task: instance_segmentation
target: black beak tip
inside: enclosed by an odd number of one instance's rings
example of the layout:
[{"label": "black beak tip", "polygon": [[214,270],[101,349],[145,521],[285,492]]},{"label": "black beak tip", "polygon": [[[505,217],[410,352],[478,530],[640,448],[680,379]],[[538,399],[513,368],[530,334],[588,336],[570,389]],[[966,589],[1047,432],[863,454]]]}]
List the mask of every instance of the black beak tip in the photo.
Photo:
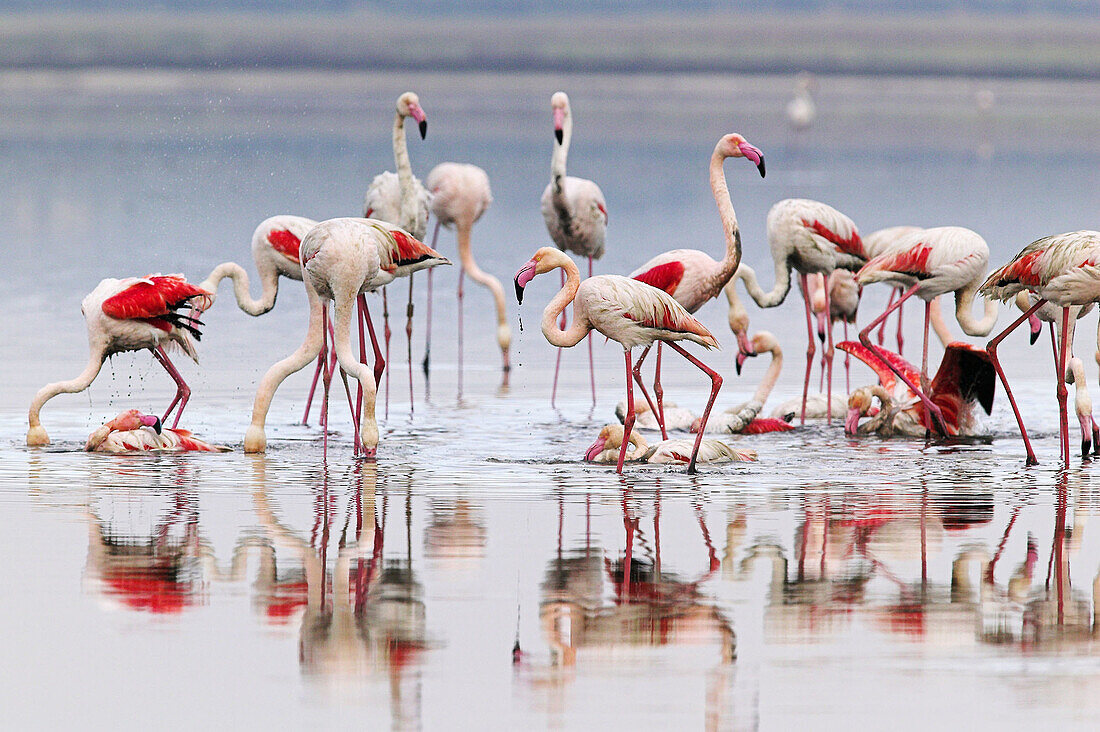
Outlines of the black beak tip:
[{"label": "black beak tip", "polygon": [[563,140],[563,129],[555,129],[554,134],[556,140],[558,144],[562,144]]},{"label": "black beak tip", "polygon": [[1030,334],[1030,344],[1033,345],[1036,343],[1042,331],[1035,331]]},{"label": "black beak tip", "polygon": [[766,167],[765,162],[763,157],[761,157],[760,161],[757,166],[759,171],[762,178],[766,178]]},{"label": "black beak tip", "polygon": [[522,304],[524,289],[524,287],[519,284],[517,280],[514,283],[517,300],[519,304]]},{"label": "black beak tip", "polygon": [[153,423],[153,428],[156,434],[162,434],[162,423],[159,418]]},{"label": "black beak tip", "polygon": [[423,120],[419,122],[419,132],[422,140],[426,138],[427,130],[427,120]]},{"label": "black beak tip", "polygon": [[824,343],[826,340],[826,333],[823,331],[819,330],[818,335],[820,342]]},{"label": "black beak tip", "polygon": [[735,362],[735,369],[736,373],[739,377],[742,371],[742,362],[738,360],[738,361]]}]

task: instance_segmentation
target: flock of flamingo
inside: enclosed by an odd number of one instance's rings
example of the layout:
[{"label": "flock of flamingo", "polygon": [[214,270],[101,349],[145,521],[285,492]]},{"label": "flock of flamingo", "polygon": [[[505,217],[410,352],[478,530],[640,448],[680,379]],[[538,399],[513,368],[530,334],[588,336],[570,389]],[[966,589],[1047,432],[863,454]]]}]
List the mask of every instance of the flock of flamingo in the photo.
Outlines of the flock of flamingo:
[{"label": "flock of flamingo", "polygon": [[[614,464],[621,474],[626,459],[686,463],[692,473],[700,460],[755,460],[755,453],[703,437],[705,432],[751,433],[793,429],[792,420],[846,411],[846,433],[945,437],[972,434],[974,405],[991,410],[996,374],[1005,388],[1024,440],[1028,465],[1038,462],[997,355],[997,346],[1014,329],[1030,318],[1033,343],[1044,320],[1050,324],[1056,367],[1062,460],[1070,461],[1066,383],[1075,383],[1083,453],[1100,444],[1080,360],[1072,355],[1073,326],[1100,298],[1100,231],[1076,231],[1035,240],[1004,266],[987,275],[989,248],[980,234],[962,227],[893,226],[862,237],[852,219],[823,202],[795,198],[778,201],[767,214],[766,229],[774,265],[774,286],[765,292],[752,269],[743,263],[741,234],[723,167],[727,158],[744,158],[765,176],[764,153],[735,132],[721,136],[709,160],[709,178],[726,242],[721,260],[695,249],[675,249],[654,257],[628,275],[592,275],[593,261],[603,255],[609,213],[598,184],[565,172],[574,123],[567,95],[558,91],[551,98],[554,139],[550,179],[540,204],[553,247],[540,247],[513,278],[520,303],[526,286],[535,276],[560,269],[562,287],[543,312],[542,333],[558,351],[551,402],[556,396],[561,351],[587,339],[593,404],[596,396],[590,332],[596,331],[624,347],[626,401],[617,410],[622,424],[605,427],[585,457]],[[471,231],[492,201],[487,173],[473,164],[441,163],[421,182],[412,173],[404,125],[411,117],[424,139],[428,119],[414,92],[398,97],[393,127],[395,171],[378,174],[367,189],[362,216],[318,221],[288,214],[269,217],[254,230],[252,252],[261,283],[260,299],[252,299],[248,271],[234,262],[221,263],[197,286],[178,274],[103,280],[82,302],[91,352],[87,366],[77,378],[45,385],[34,397],[29,410],[28,446],[50,444],[39,413],[52,396],[86,390],[111,354],[148,349],[177,384],[177,393],[161,417],[129,410],[97,430],[88,441],[88,450],[216,449],[177,427],[191,391],[167,354],[173,345],[195,360],[202,313],[214,304],[219,282],[231,278],[238,307],[256,317],[274,308],[281,276],[303,282],[310,313],[305,341],[294,353],[272,365],[260,381],[244,443],[246,453],[266,450],[265,420],[278,385],[316,360],[306,417],[319,379],[322,384],[321,418],[327,450],[328,394],[337,363],[353,418],[355,454],[373,459],[380,440],[374,405],[389,350],[387,285],[404,276],[409,282],[406,328],[411,389],[412,282],[415,271],[428,271],[427,337],[423,368],[429,370],[432,270],[451,262],[435,249],[440,226],[455,229],[460,263],[458,321],[459,361],[461,365],[463,280],[466,275],[493,293],[503,371],[509,371],[511,335],[501,282],[479,268],[471,253]],[[781,406],[769,419],[759,416],[780,371],[782,355],[774,334],[748,334],[749,317],[735,289],[738,280],[759,308],[777,307],[787,298],[795,272],[802,291],[808,342],[802,399]],[[685,340],[713,350],[719,341],[693,314],[722,292],[728,300],[730,326],[738,343],[737,373],[747,358],[770,351],[773,362],[751,401],[710,418],[723,377],[681,345]],[[660,379],[662,351],[665,344],[708,376],[711,390],[700,418],[665,402]],[[937,297],[954,292],[956,321],[968,336],[988,336],[998,319],[998,302],[1014,301],[1024,313],[982,349],[952,340],[939,312]],[[837,399],[832,392],[832,366],[835,346],[871,366],[880,381]],[[913,295],[925,301],[924,334],[920,369],[902,359],[901,309]],[[881,282],[893,288],[888,308],[859,332],[859,341],[847,340],[864,286]],[[377,338],[365,295],[381,290],[385,319],[383,346]],[[815,353],[815,320],[821,342],[824,396],[808,394]],[[929,379],[928,344],[932,326],[946,348],[935,378]],[[897,353],[883,348],[885,321],[898,312]],[[642,382],[641,367],[656,342],[653,396]],[[634,427],[660,430],[662,442],[650,448]],[[668,429],[692,429],[695,439],[668,439]],[[587,258],[587,279],[566,252]],[[983,317],[971,314],[977,294],[986,298]],[[842,322],[846,339],[834,345],[833,323]],[[430,216],[436,217],[432,246],[424,245]],[[367,365],[367,336],[374,353],[373,367]],[[352,328],[359,330],[358,353],[352,347]],[[635,382],[645,401],[635,405]],[[358,382],[354,397],[346,376]]]}]

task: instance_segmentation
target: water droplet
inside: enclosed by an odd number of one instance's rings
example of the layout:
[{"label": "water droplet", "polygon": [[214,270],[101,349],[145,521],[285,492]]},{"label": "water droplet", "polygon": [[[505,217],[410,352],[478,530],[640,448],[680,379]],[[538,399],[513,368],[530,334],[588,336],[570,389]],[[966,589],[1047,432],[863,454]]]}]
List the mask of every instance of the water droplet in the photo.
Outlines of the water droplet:
[{"label": "water droplet", "polygon": [[519,324],[519,328],[522,333],[524,329],[522,321],[522,316],[518,316]]}]

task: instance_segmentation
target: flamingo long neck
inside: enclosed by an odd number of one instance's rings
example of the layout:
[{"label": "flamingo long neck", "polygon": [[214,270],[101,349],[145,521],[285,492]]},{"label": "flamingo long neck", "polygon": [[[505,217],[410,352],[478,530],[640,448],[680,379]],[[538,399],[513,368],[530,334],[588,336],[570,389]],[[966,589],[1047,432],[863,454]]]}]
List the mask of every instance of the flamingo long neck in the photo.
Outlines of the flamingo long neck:
[{"label": "flamingo long neck", "polygon": [[267,273],[261,272],[262,292],[260,300],[256,300],[251,297],[249,276],[246,270],[235,262],[226,262],[217,266],[199,286],[211,294],[211,306],[215,300],[219,283],[225,278],[232,279],[234,296],[240,309],[252,316],[258,316],[268,312],[274,307],[278,290],[278,274],[274,269]]},{"label": "flamingo long neck", "polygon": [[412,171],[407,146],[407,138],[404,122],[406,117],[399,112],[395,114],[393,133],[393,148],[396,170],[398,177],[401,198],[399,218],[399,225],[408,231],[415,232],[417,217],[417,204]]},{"label": "flamingo long neck", "polygon": [[562,137],[562,142],[554,146],[551,162],[551,174],[552,194],[555,206],[562,207],[567,205],[564,195],[564,181],[567,175],[566,170],[567,158],[571,140],[573,126],[571,112],[567,110],[563,120]]},{"label": "flamingo long neck", "polygon": [[783,302],[790,289],[791,283],[791,268],[786,258],[773,249],[773,254],[776,282],[771,292],[765,292],[759,284],[754,270],[746,264],[740,264],[741,273],[740,277],[744,282],[746,290],[757,305],[763,308],[769,308],[777,306]]},{"label": "flamingo long neck", "polygon": [[771,361],[763,379],[758,386],[751,401],[760,405],[759,409],[762,409],[779,378],[781,372],[783,361],[782,349],[776,342],[770,350],[772,355]]},{"label": "flamingo long neck", "polygon": [[942,312],[939,297],[932,299],[930,307],[930,319],[931,325],[943,347],[945,347],[954,340]]},{"label": "flamingo long neck", "polygon": [[60,393],[78,393],[87,389],[97,376],[100,371],[106,355],[105,348],[94,348],[84,369],[78,376],[70,380],[51,383],[44,386],[36,393],[29,409],[28,418],[29,428],[33,430],[41,426],[39,415],[42,407],[49,400]]},{"label": "flamingo long neck", "polygon": [[712,281],[711,286],[714,291],[724,287],[737,270],[741,260],[741,238],[736,215],[729,191],[723,165],[725,158],[716,147],[710,162],[710,182],[721,219],[726,243],[726,253],[711,277]]},{"label": "flamingo long neck", "polygon": [[490,291],[494,298],[497,314],[497,335],[498,345],[506,355],[511,342],[511,331],[507,319],[504,291],[498,279],[480,269],[473,257],[471,249],[471,235],[472,223],[467,221],[461,221],[456,224],[456,235],[458,251],[463,269],[469,277]]},{"label": "flamingo long neck", "polygon": [[577,313],[575,307],[573,320],[568,329],[563,331],[557,324],[559,316],[575,297],[580,284],[580,278],[578,269],[572,260],[567,260],[558,266],[565,271],[567,279],[565,285],[546,307],[543,314],[542,325],[542,331],[548,342],[557,347],[572,347],[581,341],[589,331],[587,324]]},{"label": "flamingo long neck", "polygon": [[956,318],[964,332],[968,335],[981,337],[989,334],[996,323],[998,315],[998,303],[993,300],[986,300],[983,317],[977,321],[972,314],[972,304],[980,284],[980,278],[960,290],[956,291]]},{"label": "flamingo long neck", "polygon": [[884,425],[891,421],[894,415],[893,401],[890,395],[885,388],[880,385],[873,385],[870,390],[872,396],[878,398],[880,407],[878,412],[863,428],[869,432],[876,432]]}]

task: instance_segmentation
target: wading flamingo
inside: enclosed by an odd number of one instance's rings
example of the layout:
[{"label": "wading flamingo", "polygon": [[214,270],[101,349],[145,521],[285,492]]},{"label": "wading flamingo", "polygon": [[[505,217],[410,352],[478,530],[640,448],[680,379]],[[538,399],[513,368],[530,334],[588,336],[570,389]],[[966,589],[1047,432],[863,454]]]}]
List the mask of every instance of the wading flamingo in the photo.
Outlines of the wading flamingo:
[{"label": "wading flamingo", "polygon": [[[766,171],[763,153],[744,139],[739,133],[723,135],[716,145],[710,159],[709,168],[710,185],[720,216],[726,242],[726,250],[722,261],[717,261],[703,251],[692,249],[675,249],[656,256],[630,274],[631,277],[662,290],[672,296],[690,313],[695,313],[705,304],[719,295],[738,269],[741,258],[741,244],[739,226],[729,192],[723,165],[727,158],[745,158],[755,165],[763,178]],[[663,423],[663,392],[660,382],[661,343],[658,341],[654,385],[658,422]],[[646,348],[639,356],[634,369],[635,378],[647,401],[651,401],[641,380],[640,369],[650,349]],[[667,439],[667,433],[662,427],[662,437]]]},{"label": "wading flamingo", "polygon": [[1069,330],[1074,319],[1070,315],[1070,308],[1100,301],[1100,231],[1082,230],[1041,238],[1028,245],[1007,264],[993,272],[979,289],[982,295],[995,300],[1008,301],[1024,290],[1032,291],[1040,297],[1027,311],[989,342],[987,348],[1016,417],[1026,449],[1028,465],[1037,464],[1037,460],[1015,401],[997,356],[997,346],[1012,331],[1048,302],[1062,309],[1061,340],[1057,369],[1057,398],[1059,406],[1061,450],[1067,465],[1069,456],[1066,373],[1068,360]]},{"label": "wading flamingo", "polygon": [[[410,116],[417,122],[421,139],[426,139],[427,127],[426,115],[415,92],[405,92],[398,97],[393,125],[392,142],[396,173],[387,170],[376,176],[368,187],[363,204],[364,217],[380,220],[399,227],[411,234],[414,239],[421,241],[425,239],[431,197],[427,190],[413,174],[408,152],[405,120]],[[409,360],[410,406],[412,402],[411,349],[413,309],[413,280],[410,272],[406,316],[407,354]],[[388,321],[388,301],[386,290],[382,289],[383,306],[385,358],[388,362],[391,331]],[[388,413],[389,379],[387,374],[386,385],[386,407]]]},{"label": "wading flamingo", "polygon": [[[687,464],[693,447],[693,440],[686,438],[664,440],[652,446],[638,432],[632,432],[629,439],[628,460],[645,462],[651,464]],[[585,453],[585,461],[600,463],[616,462],[621,451],[625,429],[622,424],[608,424],[602,428],[596,440]],[[717,439],[704,439],[699,449],[697,462],[706,463],[739,462],[752,462],[757,460],[757,453],[753,450],[735,448]]]},{"label": "wading flamingo", "polygon": [[[468,273],[470,278],[490,291],[494,299],[497,313],[497,339],[502,355],[502,370],[507,373],[510,369],[510,357],[511,331],[508,322],[503,288],[495,277],[481,270],[473,257],[471,249],[471,232],[474,223],[478,221],[493,201],[488,176],[484,170],[474,165],[448,162],[436,166],[428,175],[427,184],[432,193],[432,212],[437,218],[437,234],[439,225],[455,229],[461,267],[457,292],[458,302],[458,342],[459,388],[461,392],[463,337],[463,278]],[[424,365],[426,374],[430,351],[430,341],[426,348]],[[429,284],[428,325],[430,334],[431,292]]]},{"label": "wading flamingo", "polygon": [[[860,297],[860,289],[855,280],[854,274],[848,270],[836,269],[826,277],[821,274],[810,275],[807,280],[810,291],[808,295],[804,293],[811,303],[811,308],[818,318],[818,336],[824,347],[827,340],[826,331],[832,329],[834,323],[838,321],[843,322],[844,340],[849,340],[848,324],[855,325]],[[824,382],[826,375],[826,352],[823,347],[821,362],[821,390],[825,388]],[[850,390],[850,359],[846,354],[845,363],[846,392]],[[829,298],[825,298],[825,287],[828,282]],[[826,309],[826,300],[829,304]]]},{"label": "wading flamingo", "polygon": [[[884,349],[873,351],[864,344],[854,341],[844,341],[837,346],[853,355],[874,370],[887,395],[881,409],[890,413],[887,417],[874,421],[874,427],[857,430],[858,419],[868,413],[871,395],[876,395],[872,389],[857,390],[858,397],[849,399],[845,430],[850,435],[866,433],[873,430],[882,436],[902,435],[912,437],[924,437],[929,427],[929,421],[923,402],[910,385],[921,378],[916,368],[899,355]],[[976,426],[974,407],[978,404],[988,415],[991,411],[995,392],[994,370],[991,359],[986,352],[961,342],[955,342],[948,345],[927,393],[942,415],[948,436],[967,436],[975,434]],[[904,374],[900,380],[894,374]]]},{"label": "wading flamingo", "polygon": [[[785,199],[775,204],[767,215],[767,234],[774,264],[776,282],[770,292],[764,292],[758,283],[754,270],[743,264],[740,275],[748,292],[758,306],[765,308],[775,307],[782,303],[790,289],[792,269],[799,271],[803,294],[808,291],[807,275],[817,273],[827,275],[837,268],[857,270],[867,259],[858,230],[850,218],[826,204],[806,199]],[[808,396],[809,380],[815,352],[813,318],[809,301],[804,299],[808,339],[807,360],[802,401]],[[826,353],[828,401],[831,405],[831,381],[833,346],[830,335]],[[825,289],[828,310],[829,292]],[[805,419],[803,411],[800,421]]]},{"label": "wading flamingo", "polygon": [[812,125],[816,117],[816,109],[811,92],[815,86],[814,76],[807,72],[801,72],[797,75],[794,97],[786,104],[786,114],[788,122],[793,130],[798,133],[807,131]]},{"label": "wading flamingo", "polygon": [[[590,180],[566,175],[566,165],[573,127],[573,123],[568,96],[559,90],[551,98],[555,142],[551,163],[551,179],[541,198],[541,211],[552,241],[561,250],[588,258],[588,277],[592,278],[592,261],[603,257],[608,219],[605,199],[598,185]],[[591,336],[588,341],[592,403],[596,404],[596,398]],[[557,382],[562,352],[558,350],[550,406],[555,404]],[[561,318],[561,330],[566,327],[566,317],[563,311]],[[561,286],[565,286],[565,274],[563,269]]]},{"label": "wading flamingo", "polygon": [[[921,228],[909,225],[899,225],[876,230],[863,237],[864,251],[869,259],[877,257],[888,252],[900,240]],[[897,352],[900,356],[903,352],[903,325],[902,316],[903,308],[899,307],[897,311]],[[885,319],[878,330],[877,342],[880,347],[884,344],[886,323]],[[891,292],[887,305],[889,307],[902,292],[902,288],[896,287]]]},{"label": "wading flamingo", "polygon": [[[733,433],[754,434],[779,431],[788,431],[794,427],[780,419],[758,417],[781,372],[783,360],[782,351],[774,335],[766,331],[758,331],[751,340],[752,354],[771,353],[771,361],[765,374],[751,399],[745,403],[714,416],[707,428],[708,433]],[[698,432],[702,421],[697,421],[690,429],[694,432]],[[737,369],[739,374],[744,359],[739,355]]]},{"label": "wading flamingo", "polygon": [[[560,348],[573,347],[591,331],[596,330],[623,346],[626,366],[627,408],[624,444],[629,444],[629,436],[635,421],[631,351],[633,347],[649,345],[661,339],[710,377],[712,384],[710,395],[702,417],[704,427],[722,383],[721,376],[682,348],[676,341],[691,340],[709,349],[719,347],[712,334],[667,293],[630,278],[612,275],[590,277],[582,283],[576,266],[566,253],[544,246],[520,269],[515,278],[516,298],[522,303],[523,288],[537,275],[561,268],[566,272],[566,284],[544,310],[541,329],[548,342]],[[570,302],[574,303],[573,321],[568,330],[561,329],[555,321]],[[699,433],[687,471],[694,474],[697,454],[703,436]],[[621,473],[626,451],[623,447],[616,471]]]},{"label": "wading flamingo", "polygon": [[[306,339],[295,353],[272,366],[260,382],[254,403],[251,423],[246,433],[244,448],[249,454],[266,450],[265,421],[275,391],[286,377],[300,370],[320,353],[324,340],[328,317],[327,302],[333,300],[335,308],[334,346],[341,369],[358,380],[361,398],[353,416],[356,420],[355,435],[356,453],[361,449],[366,457],[375,457],[378,441],[378,431],[374,413],[377,379],[381,376],[376,365],[374,375],[362,361],[365,355],[365,342],[360,332],[360,358],[354,358],[350,343],[350,328],[353,305],[358,300],[361,315],[371,324],[363,295],[391,282],[401,264],[392,253],[406,251],[421,263],[446,263],[446,259],[416,240],[379,222],[367,219],[339,218],[322,222],[312,229],[302,242],[301,251],[302,268],[310,307],[310,319]],[[332,371],[326,368],[322,412],[327,413],[328,392]],[[371,333],[378,359],[378,343]],[[327,452],[327,428],[324,446]]]},{"label": "wading flamingo", "polygon": [[90,350],[90,358],[83,372],[74,379],[47,384],[36,393],[29,410],[26,443],[31,446],[49,445],[50,440],[40,421],[40,410],[48,400],[61,393],[78,393],[87,389],[99,373],[105,359],[117,353],[149,349],[177,385],[176,394],[161,419],[165,423],[173,409],[179,405],[173,424],[175,428],[192,392],[168,357],[166,347],[176,344],[196,363],[197,355],[192,338],[199,339],[201,322],[184,311],[194,306],[205,307],[210,296],[209,292],[186,281],[182,275],[157,275],[141,278],[104,279],[82,301],[81,310],[86,320]]},{"label": "wading flamingo", "polygon": [[85,446],[85,451],[92,452],[119,453],[141,451],[176,451],[227,452],[230,448],[214,445],[194,438],[189,430],[175,429],[162,429],[161,420],[154,415],[147,415],[134,408],[121,413],[116,417],[95,430],[89,437]]},{"label": "wading flamingo", "polygon": [[877,281],[907,288],[905,292],[879,316],[860,332],[860,341],[874,354],[882,354],[884,350],[871,344],[869,334],[910,297],[916,295],[925,301],[925,314],[920,385],[909,382],[909,375],[897,370],[892,362],[881,356],[884,364],[893,370],[922,401],[931,416],[931,427],[943,436],[950,435],[940,409],[928,396],[928,341],[932,301],[940,295],[955,292],[957,322],[968,336],[985,336],[991,331],[997,320],[998,310],[996,302],[986,301],[983,319],[977,321],[972,315],[971,306],[988,265],[989,249],[984,239],[974,231],[963,227],[950,226],[917,230],[902,238],[886,253],[872,259],[857,273],[857,282],[863,286]]}]

